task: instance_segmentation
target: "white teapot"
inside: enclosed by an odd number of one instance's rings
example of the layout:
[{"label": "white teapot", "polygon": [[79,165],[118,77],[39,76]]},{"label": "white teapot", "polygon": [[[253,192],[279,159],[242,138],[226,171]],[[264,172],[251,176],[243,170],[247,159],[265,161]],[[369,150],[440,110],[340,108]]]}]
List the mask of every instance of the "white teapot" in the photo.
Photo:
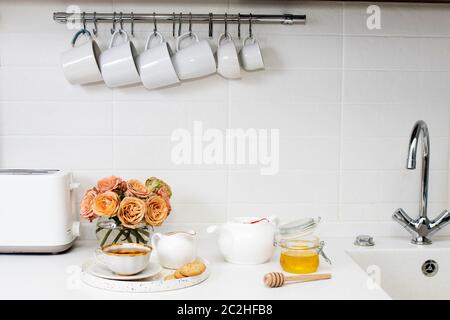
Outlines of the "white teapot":
[{"label": "white teapot", "polygon": [[268,218],[248,217],[242,217],[236,218],[220,226],[214,225],[207,228],[207,233],[218,233],[218,243],[219,249],[226,261],[237,264],[259,264],[267,262],[273,255],[275,247],[274,242],[278,219],[274,216]]},{"label": "white teapot", "polygon": [[197,255],[197,249],[196,232],[192,230],[187,231],[179,231],[162,234],[163,233],[155,233],[152,237],[151,242],[153,247],[156,251],[161,266],[170,269],[176,269],[187,263],[196,259]]}]

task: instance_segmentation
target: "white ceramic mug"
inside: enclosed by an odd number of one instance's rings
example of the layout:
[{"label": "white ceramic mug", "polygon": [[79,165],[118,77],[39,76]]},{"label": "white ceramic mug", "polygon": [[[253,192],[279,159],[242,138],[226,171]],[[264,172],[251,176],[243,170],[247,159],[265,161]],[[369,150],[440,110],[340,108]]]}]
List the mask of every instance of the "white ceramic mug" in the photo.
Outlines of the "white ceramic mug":
[{"label": "white ceramic mug", "polygon": [[234,43],[232,39],[231,34],[225,33],[220,36],[218,41],[217,58],[217,72],[224,77],[232,79],[237,79],[241,77],[240,66],[237,51]]},{"label": "white ceramic mug", "polygon": [[[117,30],[112,36],[109,46],[109,48],[100,55],[100,62],[103,78],[107,86],[111,88],[134,84],[140,82],[140,76],[135,62],[135,58],[137,55],[136,50],[133,44],[129,39],[128,34],[123,30]],[[114,45],[116,38],[121,35],[125,37],[125,42],[119,45]]]},{"label": "white ceramic mug", "polygon": [[[178,75],[179,79],[183,80],[201,77],[212,74],[216,72],[216,64],[214,56],[208,41],[204,40],[200,41],[197,35],[193,33],[186,33],[177,38],[176,43],[176,47],[177,51],[172,58],[173,64]],[[195,42],[182,49],[180,47],[182,41],[190,37],[194,38]]]},{"label": "white ceramic mug", "polygon": [[146,245],[135,243],[125,243],[121,244],[113,244],[100,249],[99,247],[94,253],[94,257],[98,263],[105,266],[116,274],[123,275],[131,275],[139,273],[148,266],[150,255],[152,251],[152,247]]},{"label": "white ceramic mug", "polygon": [[156,252],[160,263],[164,268],[175,269],[179,268],[185,264],[196,259],[197,255],[197,250],[196,233],[192,230],[187,231],[183,231],[171,232],[163,234],[159,233],[155,233],[152,237],[152,245]]},{"label": "white ceramic mug", "polygon": [[262,69],[264,68],[264,64],[262,55],[260,47],[257,41],[252,35],[243,40],[243,46],[240,52],[240,58],[243,68],[248,71],[252,71]]},{"label": "white ceramic mug", "polygon": [[[142,83],[148,89],[152,89],[166,86],[178,83],[180,82],[171,60],[171,53],[169,45],[164,39],[163,35],[157,31],[150,34],[147,40],[144,52],[138,56],[137,63]],[[154,38],[158,38],[159,42],[157,46],[153,47],[150,47],[151,42]]]},{"label": "white ceramic mug", "polygon": [[[100,54],[100,50],[98,45],[95,40],[93,40],[89,31],[82,29],[75,34],[72,40],[72,48],[66,51],[61,54],[61,63],[63,72],[67,80],[72,84],[78,84],[80,85],[102,81],[102,77],[98,63],[98,61]],[[77,40],[82,35],[86,36],[88,40],[82,44],[76,45]]]}]

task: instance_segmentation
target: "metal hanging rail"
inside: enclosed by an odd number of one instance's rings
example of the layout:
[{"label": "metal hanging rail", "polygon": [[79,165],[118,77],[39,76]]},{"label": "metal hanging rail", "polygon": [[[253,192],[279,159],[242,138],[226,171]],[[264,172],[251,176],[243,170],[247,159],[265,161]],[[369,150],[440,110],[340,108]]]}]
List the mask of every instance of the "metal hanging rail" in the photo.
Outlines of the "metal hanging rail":
[{"label": "metal hanging rail", "polygon": [[121,12],[107,13],[88,12],[78,13],[54,12],[53,17],[54,21],[64,23],[78,21],[83,21],[87,23],[96,22],[96,23],[109,22],[109,23],[121,21],[125,23],[151,22],[166,23],[180,22],[205,23],[223,23],[226,19],[228,23],[247,23],[251,20],[252,23],[270,24],[281,24],[290,25],[298,23],[306,23],[306,15],[282,14],[210,14],[172,13],[163,14],[159,13],[125,13]]}]

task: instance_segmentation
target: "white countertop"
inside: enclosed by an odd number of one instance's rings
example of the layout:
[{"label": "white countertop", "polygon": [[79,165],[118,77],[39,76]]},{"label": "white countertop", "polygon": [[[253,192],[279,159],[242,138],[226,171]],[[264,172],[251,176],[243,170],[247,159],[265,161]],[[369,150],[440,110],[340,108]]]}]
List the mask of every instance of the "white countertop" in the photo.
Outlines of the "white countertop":
[{"label": "white countertop", "polygon": [[[366,284],[368,275],[346,254],[346,249],[353,249],[353,238],[326,238],[326,252],[333,262],[331,267],[322,261],[318,272],[332,272],[333,278],[329,280],[298,284],[286,285],[280,288],[273,289],[264,287],[262,280],[264,274],[273,271],[282,271],[278,261],[278,251],[271,261],[265,264],[253,266],[234,265],[225,262],[217,251],[215,241],[207,240],[200,241],[199,254],[211,262],[211,276],[204,282],[196,286],[180,290],[157,293],[128,293],[114,292],[93,288],[80,281],[79,273],[83,262],[92,257],[92,253],[97,243],[93,241],[77,241],[74,247],[66,253],[55,255],[30,255],[4,254],[0,255],[0,299],[391,299],[382,289],[369,289]],[[405,237],[401,242],[409,242]]]}]

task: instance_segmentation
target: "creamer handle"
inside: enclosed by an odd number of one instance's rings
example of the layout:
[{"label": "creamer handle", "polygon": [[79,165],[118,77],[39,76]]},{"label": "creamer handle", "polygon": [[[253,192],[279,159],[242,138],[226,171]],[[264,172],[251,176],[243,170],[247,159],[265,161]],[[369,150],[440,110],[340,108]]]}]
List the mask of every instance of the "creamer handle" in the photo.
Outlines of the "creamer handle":
[{"label": "creamer handle", "polygon": [[152,236],[151,240],[151,244],[154,250],[157,250],[157,245],[161,239],[162,235],[161,233],[156,233]]}]

